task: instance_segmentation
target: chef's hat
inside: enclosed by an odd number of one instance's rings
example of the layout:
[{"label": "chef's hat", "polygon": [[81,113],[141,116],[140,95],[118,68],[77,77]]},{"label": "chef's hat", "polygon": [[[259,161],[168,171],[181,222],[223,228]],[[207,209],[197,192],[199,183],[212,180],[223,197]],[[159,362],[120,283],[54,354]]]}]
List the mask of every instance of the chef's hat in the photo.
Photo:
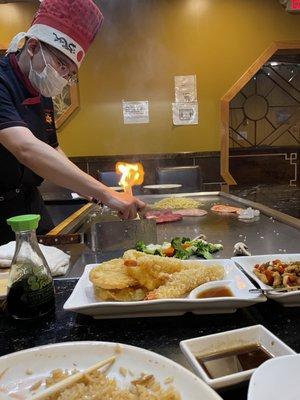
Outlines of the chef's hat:
[{"label": "chef's hat", "polygon": [[66,55],[79,67],[90,45],[94,39],[103,21],[103,16],[98,8],[92,0],[43,0],[34,18],[30,29],[26,32],[22,32],[16,35],[9,46],[7,53],[16,52],[20,41],[26,37],[29,38],[33,37],[52,46]]}]

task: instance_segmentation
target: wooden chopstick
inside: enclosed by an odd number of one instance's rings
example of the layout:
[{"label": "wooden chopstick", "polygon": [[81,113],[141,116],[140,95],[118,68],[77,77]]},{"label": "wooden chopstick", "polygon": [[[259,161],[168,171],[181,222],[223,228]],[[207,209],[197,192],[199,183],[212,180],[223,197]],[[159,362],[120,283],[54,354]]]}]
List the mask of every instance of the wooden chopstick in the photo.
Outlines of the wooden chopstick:
[{"label": "wooden chopstick", "polygon": [[61,391],[65,389],[69,386],[75,383],[81,379],[86,375],[98,369],[114,362],[116,358],[117,357],[113,356],[105,360],[103,360],[87,368],[86,370],[78,372],[59,382],[48,388],[42,392],[34,395],[26,399],[27,400],[40,400],[44,399]]}]

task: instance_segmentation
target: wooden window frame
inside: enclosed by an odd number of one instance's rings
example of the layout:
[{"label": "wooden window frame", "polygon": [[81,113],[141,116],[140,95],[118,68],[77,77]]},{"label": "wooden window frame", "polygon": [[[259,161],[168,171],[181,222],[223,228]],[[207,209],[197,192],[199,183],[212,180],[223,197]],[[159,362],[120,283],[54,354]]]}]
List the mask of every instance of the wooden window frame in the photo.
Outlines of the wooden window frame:
[{"label": "wooden window frame", "polygon": [[237,183],[231,174],[229,168],[229,153],[230,149],[229,144],[229,132],[230,102],[239,92],[253,77],[268,60],[279,50],[300,50],[300,43],[299,39],[294,41],[277,41],[272,43],[254,62],[245,72],[224,95],[221,99],[220,106],[221,119],[220,124],[221,144],[220,171],[221,175],[225,182],[223,189],[228,191],[228,186],[233,185],[237,185]]}]

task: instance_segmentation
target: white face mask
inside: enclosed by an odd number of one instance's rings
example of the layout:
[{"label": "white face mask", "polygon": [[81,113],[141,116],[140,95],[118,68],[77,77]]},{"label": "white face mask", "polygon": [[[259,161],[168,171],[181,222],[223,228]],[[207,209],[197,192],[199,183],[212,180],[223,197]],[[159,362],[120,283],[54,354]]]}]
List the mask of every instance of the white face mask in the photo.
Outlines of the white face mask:
[{"label": "white face mask", "polygon": [[30,60],[30,66],[29,79],[33,86],[40,92],[42,96],[47,97],[54,97],[61,93],[63,89],[68,83],[66,79],[60,76],[56,70],[50,64],[46,62],[43,51],[42,46],[41,49],[42,55],[45,63],[45,67],[42,72],[39,73],[34,70],[32,66],[32,60]]}]

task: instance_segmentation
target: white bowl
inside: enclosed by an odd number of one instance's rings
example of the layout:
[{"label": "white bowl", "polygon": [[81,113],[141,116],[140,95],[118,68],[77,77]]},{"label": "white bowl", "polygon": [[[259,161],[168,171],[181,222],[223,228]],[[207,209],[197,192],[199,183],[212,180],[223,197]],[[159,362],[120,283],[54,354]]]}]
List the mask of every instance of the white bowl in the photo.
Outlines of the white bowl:
[{"label": "white bowl", "polygon": [[252,376],[250,381],[248,393],[248,400],[266,400],[270,399],[275,400],[295,400],[300,398],[299,374],[300,366],[300,355],[290,355],[272,359],[267,361],[258,368],[256,370]]},{"label": "white bowl", "polygon": [[200,355],[207,355],[213,353],[226,352],[235,348],[255,344],[259,344],[275,357],[286,355],[291,355],[296,354],[294,351],[262,325],[257,325],[249,327],[210,335],[182,341],[179,343],[182,351],[197,374],[208,384],[215,389],[223,388],[240,383],[249,379],[255,369],[248,370],[228,375],[213,379],[209,377],[206,372],[199,363],[196,357]]},{"label": "white bowl", "polygon": [[[231,290],[234,296],[235,297],[237,293],[234,293],[238,291],[236,290],[232,280],[219,280],[215,281],[211,281],[200,285],[191,291],[189,295],[188,294],[188,298],[202,300],[202,299],[197,297],[200,293],[209,289],[219,287],[226,287]],[[216,298],[226,298],[227,296],[219,297]]]}]

